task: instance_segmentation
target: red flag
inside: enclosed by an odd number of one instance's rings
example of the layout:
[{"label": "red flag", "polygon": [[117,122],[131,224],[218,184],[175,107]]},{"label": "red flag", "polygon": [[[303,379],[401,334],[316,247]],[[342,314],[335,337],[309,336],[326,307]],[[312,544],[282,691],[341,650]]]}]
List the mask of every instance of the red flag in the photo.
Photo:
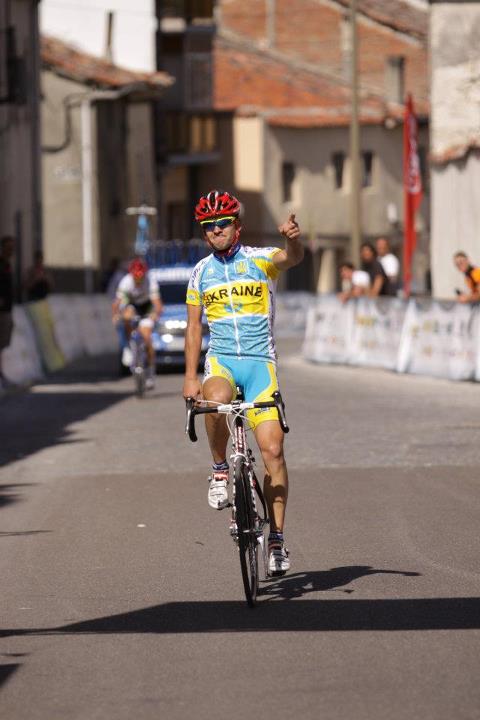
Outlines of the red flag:
[{"label": "red flag", "polygon": [[422,186],[420,166],[418,151],[418,128],[417,119],[414,113],[412,97],[408,95],[405,107],[404,122],[404,145],[403,149],[404,155],[404,237],[403,260],[404,290],[406,296],[410,296],[412,273],[411,269],[412,259],[416,245],[415,214],[421,202],[422,196]]}]

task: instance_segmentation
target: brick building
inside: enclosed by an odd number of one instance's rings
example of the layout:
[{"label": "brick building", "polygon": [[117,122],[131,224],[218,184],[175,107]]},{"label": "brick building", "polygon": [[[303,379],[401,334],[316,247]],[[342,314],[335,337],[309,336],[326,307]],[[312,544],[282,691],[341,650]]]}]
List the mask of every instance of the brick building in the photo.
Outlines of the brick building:
[{"label": "brick building", "polygon": [[[337,262],[348,254],[350,190],[349,133],[351,96],[349,79],[351,50],[347,0],[233,0],[219,2],[216,9],[217,31],[214,53],[214,108],[219,114],[219,143],[222,165],[207,169],[198,178],[199,185],[222,184],[235,189],[246,204],[245,238],[252,242],[272,242],[276,237],[276,227],[290,209],[295,210],[309,240],[310,262],[304,263],[303,276],[291,274],[288,283],[293,287],[316,287],[322,255],[326,249],[334,253]],[[404,1],[360,0],[358,13],[362,181],[362,231],[365,238],[387,235],[398,249],[402,235],[403,196],[402,181],[402,121],[405,93],[412,92],[421,123],[420,144],[423,159],[427,157],[428,133],[427,10]],[[422,289],[428,262],[428,187],[419,220],[420,241],[416,264],[418,289]]]}]

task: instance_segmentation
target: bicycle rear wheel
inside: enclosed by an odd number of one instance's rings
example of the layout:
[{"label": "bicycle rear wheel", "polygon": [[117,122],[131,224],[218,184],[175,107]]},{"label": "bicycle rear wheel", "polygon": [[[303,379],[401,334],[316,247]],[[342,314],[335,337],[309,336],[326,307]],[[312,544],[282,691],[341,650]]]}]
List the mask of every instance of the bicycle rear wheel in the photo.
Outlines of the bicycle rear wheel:
[{"label": "bicycle rear wheel", "polygon": [[140,398],[144,397],[145,389],[145,373],[144,369],[140,366],[136,366],[134,369],[134,374],[136,395]]},{"label": "bicycle rear wheel", "polygon": [[247,603],[250,607],[254,607],[256,601],[258,589],[258,544],[255,529],[255,511],[253,505],[251,490],[247,471],[242,458],[237,458],[234,469],[235,495],[236,521],[238,533],[238,543],[242,576]]}]

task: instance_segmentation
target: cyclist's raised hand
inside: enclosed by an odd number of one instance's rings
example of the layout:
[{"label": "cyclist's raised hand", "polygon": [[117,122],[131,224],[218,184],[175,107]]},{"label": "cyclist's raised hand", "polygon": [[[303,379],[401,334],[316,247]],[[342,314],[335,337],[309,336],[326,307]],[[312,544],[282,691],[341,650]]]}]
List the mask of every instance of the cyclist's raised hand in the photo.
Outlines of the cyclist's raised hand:
[{"label": "cyclist's raised hand", "polygon": [[202,395],[202,388],[200,380],[196,377],[197,378],[185,378],[184,382],[183,391],[183,396],[185,399],[189,398],[193,398],[197,400],[201,399]]},{"label": "cyclist's raised hand", "polygon": [[286,237],[291,240],[297,239],[300,235],[300,231],[299,226],[295,219],[295,214],[289,214],[289,219],[278,228],[280,233]]}]

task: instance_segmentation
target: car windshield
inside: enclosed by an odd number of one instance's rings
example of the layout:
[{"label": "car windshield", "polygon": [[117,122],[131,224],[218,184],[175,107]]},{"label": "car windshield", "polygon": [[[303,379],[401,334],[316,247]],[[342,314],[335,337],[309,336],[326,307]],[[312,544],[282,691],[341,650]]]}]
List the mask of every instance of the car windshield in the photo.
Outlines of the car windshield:
[{"label": "car windshield", "polygon": [[186,299],[186,290],[187,286],[186,283],[181,282],[177,283],[163,283],[159,283],[161,297],[164,304],[184,304]]}]

